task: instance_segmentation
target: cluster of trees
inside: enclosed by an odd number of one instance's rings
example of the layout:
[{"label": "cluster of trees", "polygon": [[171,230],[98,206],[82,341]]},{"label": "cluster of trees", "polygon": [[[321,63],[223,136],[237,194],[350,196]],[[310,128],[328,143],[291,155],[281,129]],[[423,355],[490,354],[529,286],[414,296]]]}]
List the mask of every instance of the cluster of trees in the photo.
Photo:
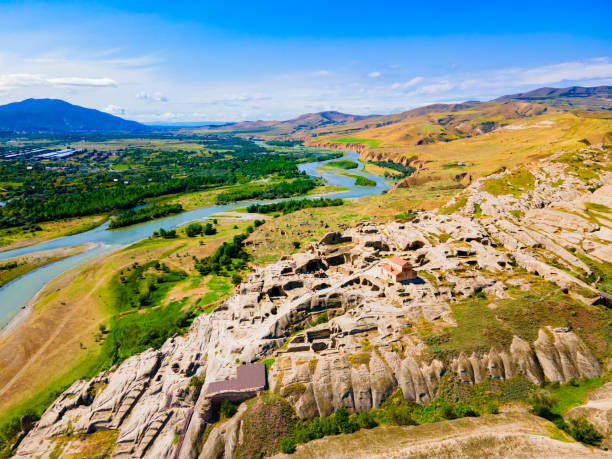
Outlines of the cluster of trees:
[{"label": "cluster of trees", "polygon": [[195,222],[188,225],[185,230],[188,237],[193,237],[204,234],[205,235],[214,235],[217,231],[215,227],[209,222],[204,225],[198,222]]},{"label": "cluster of trees", "polygon": [[147,206],[137,209],[132,209],[122,213],[112,219],[109,224],[109,228],[112,229],[131,225],[163,217],[172,214],[181,213],[183,209],[181,204],[152,204],[154,205]]},{"label": "cluster of trees", "polygon": [[291,213],[306,208],[326,207],[335,206],[341,206],[345,202],[341,199],[319,198],[315,199],[301,199],[297,200],[293,199],[291,200],[268,204],[255,204],[247,207],[247,211],[250,213],[262,213],[264,214],[276,212],[281,212],[285,214]]},{"label": "cluster of trees", "polygon": [[320,162],[343,157],[345,153],[337,152],[330,152],[332,153],[320,154],[314,153],[310,153],[306,156],[300,159],[298,162]]},{"label": "cluster of trees", "polygon": [[[0,169],[0,182],[8,184],[2,199],[8,201],[4,207],[0,207],[0,228],[35,224],[41,222],[129,209],[144,203],[147,199],[170,194],[198,191],[212,187],[247,182],[271,175],[275,175],[282,178],[306,180],[297,168],[297,164],[305,160],[315,160],[311,154],[297,150],[289,152],[274,152],[253,143],[238,138],[212,137],[192,142],[203,144],[207,152],[181,150],[137,148],[126,148],[113,155],[93,155],[63,160],[34,161],[22,158],[5,161]],[[279,188],[278,192],[267,190],[264,194],[282,194],[287,192]],[[120,172],[111,170],[123,166]]]},{"label": "cluster of trees", "polygon": [[157,231],[153,232],[152,236],[155,237],[161,237],[165,239],[172,239],[177,237],[177,233],[175,229],[167,230],[163,230],[165,229],[161,228]]},{"label": "cluster of trees", "polygon": [[300,140],[285,140],[281,141],[277,140],[271,140],[266,142],[267,145],[273,146],[288,147],[292,147],[298,145],[302,145],[304,141]]},{"label": "cluster of trees", "polygon": [[378,422],[374,418],[369,412],[361,412],[356,415],[351,416],[345,408],[339,408],[333,415],[325,418],[316,417],[312,421],[298,424],[292,436],[282,438],[278,445],[283,453],[290,454],[294,452],[297,443],[302,443],[332,435],[352,433],[362,428],[370,429],[377,426]]},{"label": "cluster of trees", "polygon": [[[114,285],[114,296],[116,300],[120,300],[122,305],[128,305],[132,307],[141,307],[154,305],[161,299],[170,285],[186,278],[187,274],[183,271],[171,271],[168,266],[156,260],[143,264],[134,263],[131,267],[124,268],[119,272],[118,277],[119,282]],[[155,268],[155,272],[151,272],[151,268]]]},{"label": "cluster of trees", "polygon": [[[416,168],[411,166],[400,163],[396,163],[392,161],[368,161],[371,163],[378,166],[388,168],[397,171],[402,178],[407,177],[413,174],[416,170]],[[385,173],[385,177],[390,178],[397,178],[398,176],[397,174],[393,174]]]},{"label": "cluster of trees", "polygon": [[213,255],[204,258],[197,261],[195,267],[202,275],[227,273],[244,267],[249,259],[249,254],[243,249],[242,242],[247,238],[247,234],[240,234],[235,236],[231,241],[225,242],[217,249]]},{"label": "cluster of trees", "polygon": [[273,199],[282,198],[304,194],[313,189],[318,185],[317,181],[309,177],[305,177],[290,181],[285,181],[270,185],[252,184],[239,187],[219,194],[216,199],[218,204],[224,204],[241,200],[258,199]]}]

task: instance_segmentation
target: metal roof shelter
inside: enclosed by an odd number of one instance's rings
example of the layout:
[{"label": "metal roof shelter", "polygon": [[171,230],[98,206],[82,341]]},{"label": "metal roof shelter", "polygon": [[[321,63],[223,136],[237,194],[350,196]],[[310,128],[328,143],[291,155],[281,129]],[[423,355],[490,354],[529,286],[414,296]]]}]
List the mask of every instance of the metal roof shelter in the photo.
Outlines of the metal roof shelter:
[{"label": "metal roof shelter", "polygon": [[264,363],[256,363],[254,364],[249,364],[238,367],[236,378],[221,381],[217,381],[209,383],[206,390],[207,396],[211,397],[218,394],[226,392],[243,392],[260,391],[266,388],[266,369]]}]

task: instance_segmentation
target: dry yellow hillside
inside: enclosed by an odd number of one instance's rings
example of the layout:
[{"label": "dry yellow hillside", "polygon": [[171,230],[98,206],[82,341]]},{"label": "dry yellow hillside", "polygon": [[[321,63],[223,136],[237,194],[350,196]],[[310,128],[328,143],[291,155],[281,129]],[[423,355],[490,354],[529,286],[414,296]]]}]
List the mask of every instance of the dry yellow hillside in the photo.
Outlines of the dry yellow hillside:
[{"label": "dry yellow hillside", "polygon": [[[601,112],[561,112],[549,110],[544,111],[532,104],[497,104],[485,104],[485,110],[480,106],[453,113],[431,113],[388,125],[351,132],[351,137],[341,137],[334,135],[313,138],[311,142],[321,145],[339,143],[346,147],[354,147],[360,151],[364,159],[374,160],[389,159],[396,161],[406,162],[416,157],[425,168],[420,174],[441,175],[455,175],[464,171],[475,176],[489,173],[503,166],[512,167],[560,151],[576,149],[585,146],[584,139],[593,144],[612,142],[612,115]],[[479,126],[486,130],[492,127],[490,132],[478,132]],[[466,166],[456,166],[460,161]],[[445,124],[449,116],[452,120]]]}]

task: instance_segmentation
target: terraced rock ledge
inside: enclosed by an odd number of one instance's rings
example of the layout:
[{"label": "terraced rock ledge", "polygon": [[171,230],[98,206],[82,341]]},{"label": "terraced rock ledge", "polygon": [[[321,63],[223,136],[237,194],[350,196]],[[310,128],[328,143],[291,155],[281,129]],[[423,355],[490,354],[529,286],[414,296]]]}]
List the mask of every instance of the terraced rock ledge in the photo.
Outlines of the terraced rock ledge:
[{"label": "terraced rock ledge", "polygon": [[[607,294],[601,290],[592,263],[611,263],[612,177],[608,150],[593,147],[578,153],[594,166],[587,178],[562,156],[547,160],[529,170],[527,180],[513,180],[509,170],[475,181],[441,212],[419,212],[407,222],[364,222],[342,233],[328,233],[321,241],[308,244],[304,250],[267,266],[255,268],[235,294],[209,315],[198,316],[187,335],[171,337],[159,350],[147,350],[89,381],[77,381],[63,393],[19,442],[17,457],[49,457],[59,447],[66,455],[73,447],[66,434],[116,431],[115,457],[193,458],[231,457],[240,443],[244,403],[230,421],[207,428],[215,420],[213,403],[207,391],[211,383],[235,377],[239,366],[275,358],[267,374],[268,388],[285,398],[300,419],[329,415],[342,406],[352,413],[378,407],[399,388],[404,399],[425,405],[435,398],[444,379],[450,375],[462,384],[473,386],[487,379],[503,381],[522,376],[535,385],[601,376],[607,344],[589,330],[574,329],[571,320],[560,325],[552,315],[520,328],[508,313],[509,304],[529,310],[520,297],[534,291],[542,302],[560,295],[576,312],[576,321],[588,313],[593,324],[597,324],[598,304],[607,301]],[[488,342],[457,341],[456,352],[444,352],[444,342],[430,343],[430,336],[451,336],[464,325],[458,311],[471,301],[487,302],[487,307],[474,310],[473,314],[490,313],[496,336]],[[380,269],[392,255],[408,261],[419,276],[403,283],[389,282]]]}]

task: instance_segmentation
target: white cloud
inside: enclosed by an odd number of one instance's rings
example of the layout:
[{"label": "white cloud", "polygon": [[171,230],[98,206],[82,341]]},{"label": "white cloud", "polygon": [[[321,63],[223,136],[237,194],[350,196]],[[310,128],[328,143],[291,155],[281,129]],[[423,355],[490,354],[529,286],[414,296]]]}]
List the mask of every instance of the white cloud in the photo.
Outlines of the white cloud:
[{"label": "white cloud", "polygon": [[403,89],[411,87],[416,85],[422,82],[424,79],[423,77],[417,76],[406,82],[400,83],[397,82],[392,85],[392,89]]},{"label": "white cloud", "polygon": [[117,85],[115,81],[109,78],[91,78],[69,77],[65,77],[61,78],[50,78],[45,80],[52,85],[63,86],[77,86],[100,87],[116,87]]},{"label": "white cloud", "polygon": [[591,79],[612,77],[612,62],[608,59],[600,59],[583,62],[569,62],[523,70],[514,71],[514,70],[500,72],[503,79],[518,77],[518,83],[535,85],[556,83],[568,80],[587,80]]},{"label": "white cloud", "polygon": [[568,62],[531,68],[511,68],[498,70],[488,74],[474,78],[469,78],[461,82],[460,87],[465,90],[487,88],[513,88],[525,86],[536,86],[560,84],[567,81],[582,82],[594,81],[607,78],[612,78],[612,63],[608,57],[604,57],[583,61]]},{"label": "white cloud", "polygon": [[382,75],[381,72],[375,71],[376,72],[372,72],[368,73],[368,77],[372,78],[376,78],[381,76]]},{"label": "white cloud", "polygon": [[0,88],[5,90],[23,87],[47,86],[58,87],[117,87],[115,81],[109,78],[95,78],[67,77],[49,78],[39,74],[19,73],[21,74],[8,74],[0,75]]},{"label": "white cloud", "polygon": [[452,89],[457,85],[449,81],[444,80],[439,82],[427,85],[425,85],[418,89],[418,93],[433,94],[442,92],[446,92]]},{"label": "white cloud", "polygon": [[110,104],[102,109],[102,111],[115,115],[121,116],[126,114],[126,110],[123,108],[116,105]]},{"label": "white cloud", "polygon": [[169,100],[168,99],[164,94],[160,92],[156,92],[150,93],[145,91],[141,91],[136,94],[136,97],[141,100],[159,102],[166,102]]}]

